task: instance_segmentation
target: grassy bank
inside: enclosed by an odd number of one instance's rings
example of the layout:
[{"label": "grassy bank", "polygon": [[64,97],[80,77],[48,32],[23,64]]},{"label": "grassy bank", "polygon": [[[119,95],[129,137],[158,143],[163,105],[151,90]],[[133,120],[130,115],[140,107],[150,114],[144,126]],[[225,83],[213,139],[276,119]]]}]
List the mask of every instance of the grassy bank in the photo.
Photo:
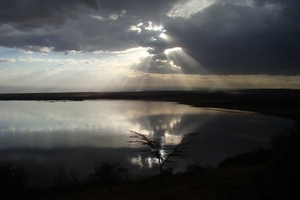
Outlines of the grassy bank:
[{"label": "grassy bank", "polygon": [[83,186],[63,191],[52,190],[38,191],[31,194],[31,196],[48,199],[150,199],[230,199],[257,199],[257,197],[263,197],[259,190],[258,191],[254,183],[261,181],[269,181],[264,179],[260,180],[260,174],[266,174],[267,167],[264,163],[260,165],[237,168],[217,169],[206,170],[192,175],[187,173],[182,173],[174,175],[170,175],[166,176],[163,185],[160,182],[160,178],[158,177],[149,178],[142,180],[111,185],[87,186]]},{"label": "grassy bank", "polygon": [[217,168],[205,169],[174,174],[166,174],[162,184],[159,176],[144,178],[139,180],[110,184],[86,185],[67,187],[63,188],[25,191],[22,195],[25,199],[76,199],[80,200],[93,199],[168,199],[229,199],[241,199],[245,200],[264,199],[294,199],[287,192],[285,185],[280,186],[276,185],[277,178],[276,173],[272,167],[269,159],[257,161],[257,156],[263,154],[268,157],[271,156],[270,151],[265,150],[256,151],[230,158],[223,162],[223,166]]}]

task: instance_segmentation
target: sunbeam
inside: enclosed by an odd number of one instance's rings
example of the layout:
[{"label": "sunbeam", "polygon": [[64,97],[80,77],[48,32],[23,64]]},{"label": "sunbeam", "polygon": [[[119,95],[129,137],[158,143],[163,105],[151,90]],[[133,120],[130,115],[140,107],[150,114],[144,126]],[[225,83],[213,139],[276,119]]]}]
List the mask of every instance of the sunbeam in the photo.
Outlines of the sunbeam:
[{"label": "sunbeam", "polygon": [[202,65],[193,58],[186,53],[183,49],[179,47],[177,47],[170,49],[166,49],[165,52],[166,55],[169,60],[173,60],[176,65],[182,66],[183,70],[184,73],[188,74],[192,72],[196,72],[199,74],[209,74],[209,71]]}]

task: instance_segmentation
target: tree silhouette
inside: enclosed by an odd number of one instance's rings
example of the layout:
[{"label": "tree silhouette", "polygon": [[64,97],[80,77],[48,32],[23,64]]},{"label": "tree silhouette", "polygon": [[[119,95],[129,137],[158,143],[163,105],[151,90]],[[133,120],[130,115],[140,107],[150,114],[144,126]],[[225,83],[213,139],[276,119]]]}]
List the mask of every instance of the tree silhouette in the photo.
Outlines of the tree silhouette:
[{"label": "tree silhouette", "polygon": [[128,143],[133,146],[140,148],[140,152],[142,152],[142,158],[151,158],[154,165],[160,172],[161,181],[163,181],[163,172],[166,166],[172,165],[179,159],[185,158],[189,156],[186,151],[187,150],[187,146],[190,142],[192,137],[196,136],[197,133],[188,133],[184,135],[181,140],[178,144],[166,144],[164,137],[159,137],[151,138],[143,134],[134,131],[130,131],[131,133],[130,138],[132,139]]}]

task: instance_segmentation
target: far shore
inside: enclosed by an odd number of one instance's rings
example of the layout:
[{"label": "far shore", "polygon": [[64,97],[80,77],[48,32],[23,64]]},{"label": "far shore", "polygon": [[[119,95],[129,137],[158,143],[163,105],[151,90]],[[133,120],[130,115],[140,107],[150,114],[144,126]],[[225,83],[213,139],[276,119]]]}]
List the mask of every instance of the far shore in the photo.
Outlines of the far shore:
[{"label": "far shore", "polygon": [[71,92],[49,93],[20,93],[0,94],[0,101],[73,101],[96,100],[133,100],[156,101],[170,101],[197,107],[209,107],[229,109],[248,111],[259,112],[259,113],[273,115],[296,120],[300,120],[300,108],[299,104],[300,100],[300,90],[278,89],[254,89],[252,90],[231,90],[209,91],[155,91],[133,92]]}]

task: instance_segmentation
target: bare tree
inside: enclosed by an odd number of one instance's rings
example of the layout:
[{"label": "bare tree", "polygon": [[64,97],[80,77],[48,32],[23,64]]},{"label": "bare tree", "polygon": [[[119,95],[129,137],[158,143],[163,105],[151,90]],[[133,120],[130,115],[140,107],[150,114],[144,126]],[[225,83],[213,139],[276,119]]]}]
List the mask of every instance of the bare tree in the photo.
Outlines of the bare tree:
[{"label": "bare tree", "polygon": [[131,133],[130,138],[132,139],[128,143],[133,146],[140,148],[140,152],[142,152],[142,158],[151,158],[154,166],[159,170],[162,182],[163,178],[163,171],[166,166],[173,165],[178,159],[182,159],[188,157],[187,151],[187,146],[190,142],[192,137],[193,137],[198,133],[188,133],[184,135],[181,140],[178,144],[166,144],[164,137],[159,137],[151,138],[143,134],[134,131],[130,131]]}]

